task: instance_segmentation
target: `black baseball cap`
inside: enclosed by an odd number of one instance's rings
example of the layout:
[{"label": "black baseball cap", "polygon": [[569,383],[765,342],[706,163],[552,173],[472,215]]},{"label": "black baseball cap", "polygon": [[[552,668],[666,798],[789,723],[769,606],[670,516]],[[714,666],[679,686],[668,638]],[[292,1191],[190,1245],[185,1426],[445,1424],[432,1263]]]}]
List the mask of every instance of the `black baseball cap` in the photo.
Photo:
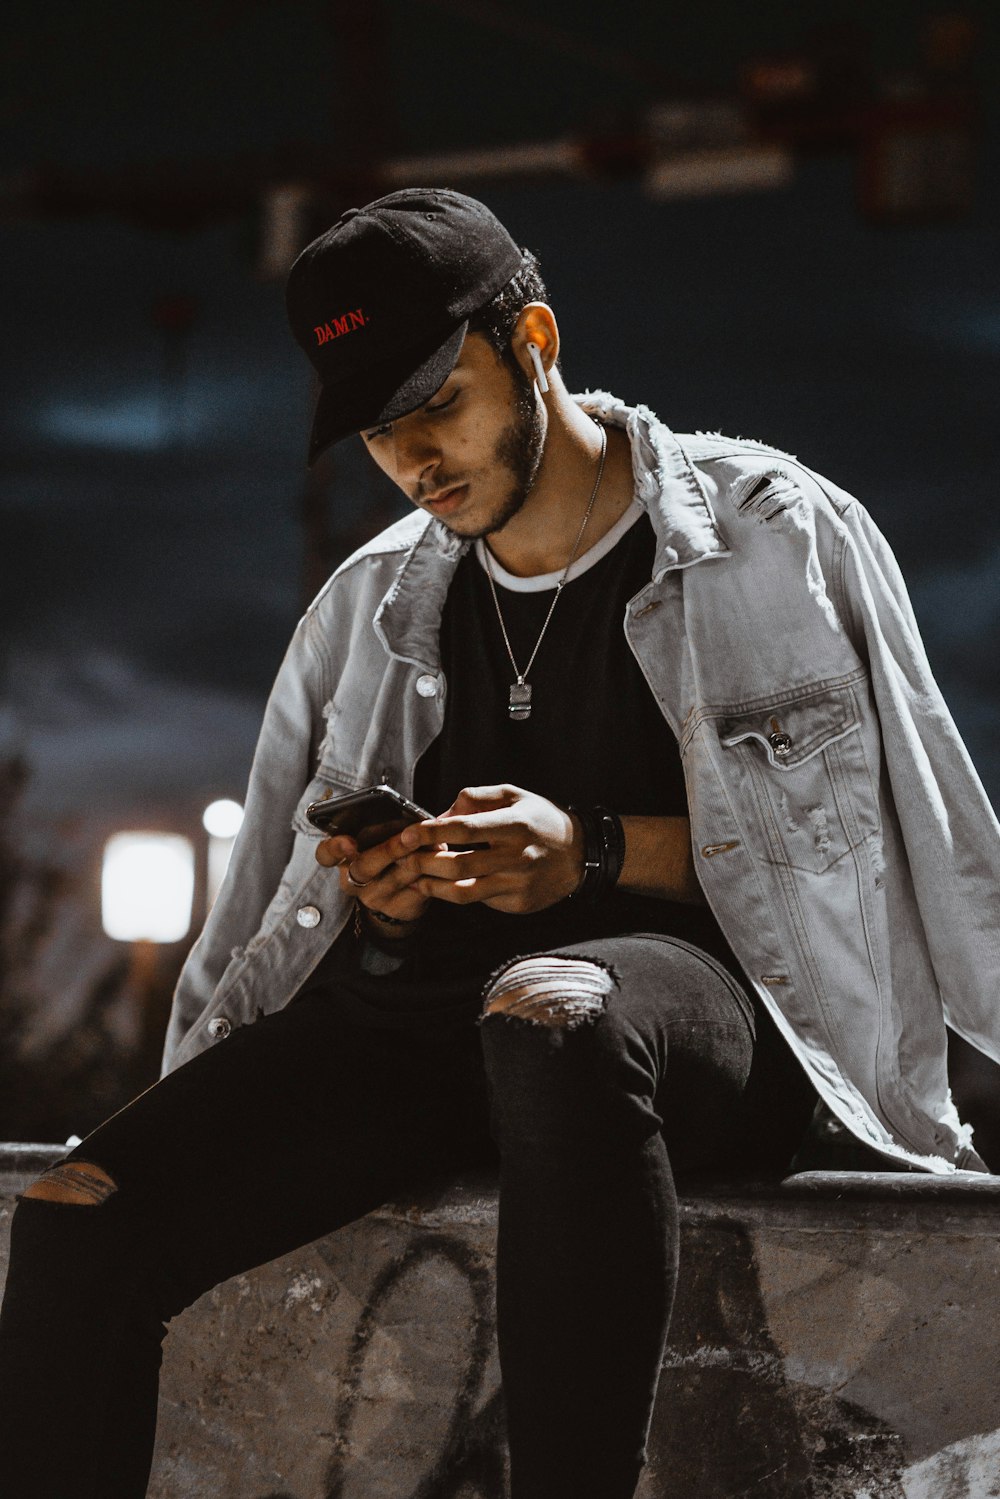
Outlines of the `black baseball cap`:
[{"label": "black baseball cap", "polygon": [[448,188],[407,188],[379,198],[362,208],[348,208],[333,226],[304,249],[290,269],[285,302],[292,333],[317,370],[321,383],[307,459],[310,467],[325,448],[361,430],[394,420],[418,408],[441,386],[457,362],[471,314],[491,300],[523,265],[523,254],[502,224],[482,202]]}]

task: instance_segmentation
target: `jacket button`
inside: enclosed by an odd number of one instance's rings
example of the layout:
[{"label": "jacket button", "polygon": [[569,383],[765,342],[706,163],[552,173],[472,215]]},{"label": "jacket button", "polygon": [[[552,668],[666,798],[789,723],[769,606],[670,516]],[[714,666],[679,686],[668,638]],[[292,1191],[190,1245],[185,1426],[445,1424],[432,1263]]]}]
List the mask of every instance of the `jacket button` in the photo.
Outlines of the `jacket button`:
[{"label": "jacket button", "polygon": [[318,925],[321,920],[321,913],[319,909],[312,905],[307,905],[298,909],[296,913],[296,921],[301,927],[308,928],[312,928]]},{"label": "jacket button", "polygon": [[416,685],[417,693],[421,696],[427,698],[435,697],[438,693],[438,681],[437,677],[431,674],[422,674],[417,678]]},{"label": "jacket button", "polygon": [[215,1017],[209,1021],[207,1028],[208,1032],[213,1038],[220,1039],[226,1038],[231,1032],[231,1023],[226,1017]]},{"label": "jacket button", "polygon": [[785,733],[773,733],[768,736],[768,741],[777,756],[784,756],[788,754],[792,747],[792,741],[790,736]]}]

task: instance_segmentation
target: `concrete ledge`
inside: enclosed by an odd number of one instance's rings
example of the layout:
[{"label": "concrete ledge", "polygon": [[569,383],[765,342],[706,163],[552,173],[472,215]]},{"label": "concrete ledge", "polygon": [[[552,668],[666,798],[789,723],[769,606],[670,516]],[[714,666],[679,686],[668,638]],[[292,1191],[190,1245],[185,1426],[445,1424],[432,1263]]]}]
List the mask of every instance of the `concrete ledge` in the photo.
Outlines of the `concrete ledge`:
[{"label": "concrete ledge", "polygon": [[[1000,1178],[971,1173],[945,1178],[896,1173],[804,1173],[783,1183],[688,1182],[683,1186],[681,1283],[652,1426],[642,1499],[995,1499],[1000,1457],[1000,1394],[996,1378],[996,1332],[1000,1290]],[[467,1179],[432,1200],[393,1204],[328,1237],[215,1288],[172,1324],[165,1349],[159,1430],[150,1499],[497,1499],[505,1492],[502,1407],[493,1337],[492,1272],[497,1197],[494,1183]],[[7,1233],[14,1195],[65,1153],[61,1146],[0,1145],[0,1268],[5,1268]]]}]

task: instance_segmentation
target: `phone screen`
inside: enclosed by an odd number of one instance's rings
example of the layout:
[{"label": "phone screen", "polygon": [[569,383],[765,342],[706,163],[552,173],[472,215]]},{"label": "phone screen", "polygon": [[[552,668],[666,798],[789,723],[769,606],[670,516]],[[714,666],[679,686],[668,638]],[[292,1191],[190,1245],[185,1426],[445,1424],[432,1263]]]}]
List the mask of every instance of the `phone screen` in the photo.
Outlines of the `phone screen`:
[{"label": "phone screen", "polygon": [[309,821],[327,836],[342,834],[355,838],[360,849],[369,848],[394,836],[406,826],[433,815],[409,801],[391,787],[381,786],[313,803],[305,810]]},{"label": "phone screen", "polygon": [[[384,785],[312,803],[305,809],[308,820],[328,837],[341,834],[355,838],[360,852],[387,840],[412,823],[431,818],[433,814],[409,801],[393,788]],[[448,844],[453,852],[473,851],[488,848],[488,843]]]}]

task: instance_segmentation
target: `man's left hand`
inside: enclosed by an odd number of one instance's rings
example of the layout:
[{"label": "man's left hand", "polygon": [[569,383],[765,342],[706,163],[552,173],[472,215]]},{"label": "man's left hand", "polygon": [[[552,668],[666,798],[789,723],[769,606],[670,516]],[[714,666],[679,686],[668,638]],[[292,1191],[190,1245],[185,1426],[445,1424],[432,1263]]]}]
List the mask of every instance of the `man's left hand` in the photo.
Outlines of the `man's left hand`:
[{"label": "man's left hand", "polygon": [[[480,902],[507,913],[526,914],[547,908],[571,894],[579,886],[583,873],[583,834],[578,820],[546,798],[509,784],[464,788],[449,809],[438,817],[406,828],[398,836],[408,850],[419,850],[418,861],[424,872],[411,888],[430,897],[462,904]],[[423,851],[444,841],[450,844],[487,844],[484,849],[444,854]]]}]

